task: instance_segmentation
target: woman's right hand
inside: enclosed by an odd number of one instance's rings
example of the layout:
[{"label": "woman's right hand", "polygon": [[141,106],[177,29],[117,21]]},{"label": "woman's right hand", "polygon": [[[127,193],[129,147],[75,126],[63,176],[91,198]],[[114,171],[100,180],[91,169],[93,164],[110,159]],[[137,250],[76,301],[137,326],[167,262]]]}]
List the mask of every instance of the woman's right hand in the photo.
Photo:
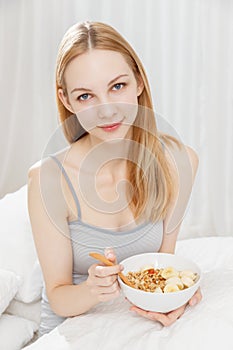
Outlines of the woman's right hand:
[{"label": "woman's right hand", "polygon": [[116,263],[116,257],[114,252],[112,248],[105,248],[105,257],[117,265],[111,266],[107,266],[103,264],[95,264],[91,265],[88,271],[88,277],[86,283],[89,288],[92,295],[97,298],[98,302],[104,302],[109,301],[119,296],[120,291],[120,287],[117,279],[118,275],[117,274],[123,270],[123,266]]}]

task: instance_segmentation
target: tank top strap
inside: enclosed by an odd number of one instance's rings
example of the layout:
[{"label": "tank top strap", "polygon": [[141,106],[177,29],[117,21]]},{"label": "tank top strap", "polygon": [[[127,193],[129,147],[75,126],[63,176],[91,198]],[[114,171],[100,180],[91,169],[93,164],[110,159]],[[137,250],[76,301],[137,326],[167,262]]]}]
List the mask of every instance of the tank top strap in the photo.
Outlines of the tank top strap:
[{"label": "tank top strap", "polygon": [[81,210],[79,201],[73,186],[69,177],[62,164],[57,158],[58,157],[52,156],[54,155],[49,155],[57,164],[59,168],[60,168],[70,190],[74,199],[76,205],[78,218],[81,219]]}]

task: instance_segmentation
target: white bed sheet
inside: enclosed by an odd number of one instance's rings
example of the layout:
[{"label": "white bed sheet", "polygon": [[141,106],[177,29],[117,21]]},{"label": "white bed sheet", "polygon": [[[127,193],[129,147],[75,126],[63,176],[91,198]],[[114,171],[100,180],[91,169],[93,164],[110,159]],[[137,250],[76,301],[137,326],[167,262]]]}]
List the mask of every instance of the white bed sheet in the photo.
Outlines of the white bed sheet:
[{"label": "white bed sheet", "polygon": [[33,338],[34,332],[38,329],[38,325],[34,322],[15,315],[2,314],[0,321],[0,350],[19,350],[29,342]]},{"label": "white bed sheet", "polygon": [[48,350],[52,349],[61,350],[94,350],[122,350],[126,349],[143,350],[172,350],[216,350],[224,347],[224,350],[233,350],[233,237],[208,237],[178,241],[176,253],[190,258],[198,263],[203,272],[201,287],[203,299],[200,304],[194,307],[187,307],[185,314],[170,327],[164,327],[159,323],[141,317],[129,311],[129,304],[122,296],[113,302],[100,304],[86,314],[68,319],[50,333],[43,336],[25,349],[30,350]]}]

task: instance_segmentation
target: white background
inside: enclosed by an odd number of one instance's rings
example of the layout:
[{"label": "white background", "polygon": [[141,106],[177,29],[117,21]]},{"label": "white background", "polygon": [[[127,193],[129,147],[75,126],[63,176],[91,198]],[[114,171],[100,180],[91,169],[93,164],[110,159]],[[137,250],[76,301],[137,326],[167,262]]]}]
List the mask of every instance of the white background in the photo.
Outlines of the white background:
[{"label": "white background", "polygon": [[170,124],[174,126],[183,141],[193,147],[199,155],[200,164],[189,208],[183,224],[181,235],[188,231],[189,236],[216,235],[233,235],[233,155],[233,0],[57,0],[0,0],[0,70],[1,74],[0,93],[0,197],[19,188],[27,182],[27,172],[29,167],[40,158],[49,138],[58,127],[58,117],[55,104],[54,73],[57,49],[60,41],[68,27],[79,21],[90,20],[103,21],[113,26],[132,44],[145,66],[151,86],[155,109],[165,117]]}]

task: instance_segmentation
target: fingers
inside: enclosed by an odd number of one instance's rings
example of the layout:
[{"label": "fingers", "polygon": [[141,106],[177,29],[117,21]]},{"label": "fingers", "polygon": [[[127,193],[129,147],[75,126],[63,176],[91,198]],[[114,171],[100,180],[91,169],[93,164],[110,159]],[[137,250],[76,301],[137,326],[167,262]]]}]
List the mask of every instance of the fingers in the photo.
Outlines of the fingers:
[{"label": "fingers", "polygon": [[89,275],[92,275],[98,277],[104,277],[112,275],[116,275],[123,270],[123,267],[120,265],[108,266],[104,266],[97,264],[92,264],[88,270]]},{"label": "fingers", "polygon": [[172,324],[184,314],[187,303],[186,304],[166,314],[161,314],[164,316],[166,316],[167,317],[162,319],[164,326],[170,326]]},{"label": "fingers", "polygon": [[108,247],[106,248],[105,249],[104,254],[106,258],[113,262],[115,264],[117,264],[116,256],[114,251],[113,248],[109,247]]},{"label": "fingers", "polygon": [[148,314],[148,311],[141,309],[135,306],[131,306],[133,307],[130,307],[130,310],[138,314],[139,315],[140,315],[147,318],[151,319]]},{"label": "fingers", "polygon": [[108,276],[103,278],[95,276],[93,276],[93,281],[94,281],[96,286],[109,287],[113,285],[117,280],[117,276],[115,275],[111,275],[113,276]]},{"label": "fingers", "polygon": [[106,302],[114,299],[118,297],[119,297],[120,293],[120,289],[118,286],[117,288],[114,292],[110,293],[102,293],[98,295],[98,300],[101,302]]},{"label": "fingers", "polygon": [[184,313],[185,309],[185,305],[171,312],[166,314],[154,312],[143,310],[135,306],[131,306],[130,310],[135,312],[140,315],[151,320],[160,322],[163,326],[169,326],[172,324]]},{"label": "fingers", "polygon": [[145,317],[146,318],[151,320],[160,322],[162,325],[167,326],[168,326],[171,321],[165,314],[143,310],[137,307],[134,306],[130,308],[130,310],[135,312],[141,316]]},{"label": "fingers", "polygon": [[199,303],[202,299],[202,294],[200,290],[200,288],[198,288],[196,292],[193,296],[189,301],[189,305],[192,306],[193,306]]},{"label": "fingers", "polygon": [[110,286],[106,287],[102,286],[98,286],[97,289],[97,293],[99,294],[101,302],[102,301],[109,300],[106,298],[110,297],[111,298],[116,295],[117,296],[119,295],[120,289],[117,281]]},{"label": "fingers", "polygon": [[98,277],[94,276],[90,276],[87,280],[87,284],[92,295],[96,297],[99,302],[108,301],[113,299],[119,296],[120,292],[120,289],[118,281],[117,281],[115,276],[110,276],[103,278]]},{"label": "fingers", "polygon": [[[161,313],[148,311],[141,309],[138,307],[134,305],[130,307],[130,310],[137,313],[137,314],[142,316],[151,320],[160,322],[163,326],[169,326],[172,324],[184,314],[186,306],[189,304],[190,305],[194,305],[200,302],[202,298],[202,294],[200,290],[200,288],[198,288],[198,289],[194,295],[189,301],[189,302],[182,306],[177,309],[165,314]],[[124,299],[128,300],[127,298]],[[196,301],[195,302],[195,303],[192,302]]]},{"label": "fingers", "polygon": [[107,266],[109,267],[97,265],[95,268],[94,272],[95,276],[100,277],[104,277],[112,275],[116,275],[123,270],[123,267],[121,265]]},{"label": "fingers", "polygon": [[119,296],[120,290],[119,284],[117,279],[118,275],[117,275],[122,269],[121,265],[107,266],[103,266],[98,264],[94,264],[89,267],[88,273],[89,275],[86,282],[92,295],[94,296],[97,301],[102,302],[111,300]]}]

